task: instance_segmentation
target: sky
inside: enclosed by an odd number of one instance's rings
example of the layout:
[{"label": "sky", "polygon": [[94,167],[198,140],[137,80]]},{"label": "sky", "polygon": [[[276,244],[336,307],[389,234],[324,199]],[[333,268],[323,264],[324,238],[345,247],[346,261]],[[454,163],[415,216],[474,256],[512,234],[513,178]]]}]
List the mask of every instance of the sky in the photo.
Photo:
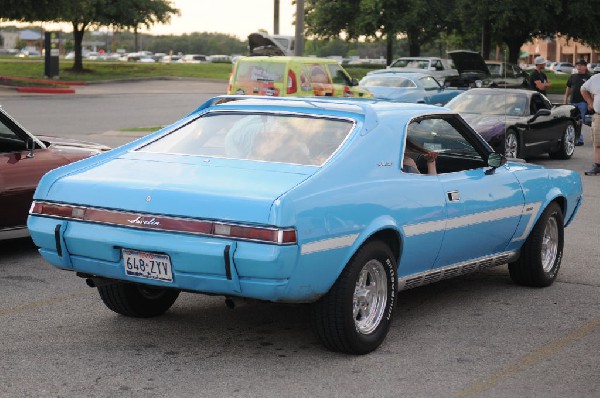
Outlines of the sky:
[{"label": "sky", "polygon": [[[157,24],[148,29],[141,29],[142,32],[154,35],[180,35],[184,33],[201,32],[213,32],[230,34],[236,36],[241,40],[245,40],[249,34],[261,29],[265,30],[272,35],[274,31],[274,0],[171,0],[172,6],[180,10],[180,16],[172,16],[170,24]],[[295,35],[295,27],[293,23],[295,17],[296,5],[292,4],[292,0],[280,0],[279,35]],[[63,24],[43,23],[44,30],[51,30],[60,29],[69,33],[72,29],[70,24]],[[5,25],[32,26],[29,24],[20,24],[8,21],[0,23],[0,27]]]},{"label": "sky", "polygon": [[[154,35],[177,34],[196,32],[214,32],[232,34],[244,41],[250,33],[262,29],[267,30],[272,35],[274,30],[274,0],[171,0],[173,6],[180,10],[181,15],[173,17],[169,25],[157,24],[146,32]],[[292,4],[292,0],[280,0],[279,35],[295,35],[295,29],[293,22],[295,15],[296,6]]]}]

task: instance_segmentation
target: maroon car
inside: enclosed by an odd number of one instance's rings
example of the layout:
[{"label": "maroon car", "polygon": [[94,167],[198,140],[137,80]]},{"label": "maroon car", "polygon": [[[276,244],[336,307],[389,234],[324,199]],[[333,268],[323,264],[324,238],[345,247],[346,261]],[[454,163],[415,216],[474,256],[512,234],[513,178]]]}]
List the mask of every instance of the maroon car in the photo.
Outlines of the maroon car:
[{"label": "maroon car", "polygon": [[26,222],[34,191],[40,179],[46,172],[63,165],[89,157],[111,148],[98,144],[52,137],[34,136],[21,126],[0,107],[0,240],[28,236]]}]

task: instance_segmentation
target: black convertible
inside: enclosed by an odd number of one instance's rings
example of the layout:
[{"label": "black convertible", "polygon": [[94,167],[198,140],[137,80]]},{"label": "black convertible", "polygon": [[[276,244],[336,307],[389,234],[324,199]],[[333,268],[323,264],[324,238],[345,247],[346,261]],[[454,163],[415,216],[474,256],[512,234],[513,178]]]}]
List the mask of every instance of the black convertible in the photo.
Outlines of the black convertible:
[{"label": "black convertible", "polygon": [[576,107],[569,105],[554,105],[543,95],[535,91],[515,89],[485,88],[469,89],[448,102],[447,107],[457,112],[491,145],[496,152],[503,154],[508,158],[524,158],[547,153],[554,158],[569,159],[574,152],[576,132],[581,128],[579,113]]}]

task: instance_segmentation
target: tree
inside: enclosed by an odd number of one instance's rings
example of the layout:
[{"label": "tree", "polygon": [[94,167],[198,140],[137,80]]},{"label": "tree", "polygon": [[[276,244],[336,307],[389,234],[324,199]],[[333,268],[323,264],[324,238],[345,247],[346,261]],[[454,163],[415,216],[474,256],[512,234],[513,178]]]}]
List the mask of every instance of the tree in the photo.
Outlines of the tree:
[{"label": "tree", "polygon": [[393,57],[393,43],[398,36],[406,36],[409,44],[409,52],[411,56],[419,55],[421,46],[439,36],[440,32],[446,31],[447,17],[453,1],[439,0],[352,0],[348,1],[326,0],[306,0],[305,12],[306,33],[321,38],[336,38],[344,36],[349,40],[355,40],[362,36],[373,39],[386,40],[386,56],[389,65]]},{"label": "tree", "polygon": [[118,28],[133,29],[135,40],[135,51],[139,50],[138,41],[138,31],[140,27],[144,26],[148,28],[157,23],[164,23],[169,22],[172,15],[179,15],[179,10],[171,7],[170,2],[162,0],[121,0],[117,1],[112,1],[107,13],[112,20],[110,24]]},{"label": "tree", "polygon": [[171,6],[171,2],[167,0],[0,0],[0,18],[29,22],[67,22],[72,24],[75,55],[73,71],[78,72],[83,72],[82,53],[82,44],[84,33],[90,26],[111,25],[120,27],[135,28],[143,24],[149,26],[158,22],[169,22],[171,15],[180,12]]}]

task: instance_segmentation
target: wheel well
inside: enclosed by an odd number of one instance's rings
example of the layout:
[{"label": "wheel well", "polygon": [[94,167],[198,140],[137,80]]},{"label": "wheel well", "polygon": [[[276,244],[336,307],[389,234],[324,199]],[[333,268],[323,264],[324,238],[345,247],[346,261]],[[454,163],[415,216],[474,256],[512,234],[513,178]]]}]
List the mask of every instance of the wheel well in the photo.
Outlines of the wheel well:
[{"label": "wheel well", "polygon": [[385,229],[377,232],[371,236],[366,240],[369,241],[378,240],[384,242],[391,249],[394,256],[398,261],[400,253],[400,248],[401,244],[399,235],[397,231],[390,229]]},{"label": "wheel well", "polygon": [[556,197],[553,201],[549,203],[556,202],[559,206],[564,216],[565,213],[566,207],[566,199],[563,197]]}]

